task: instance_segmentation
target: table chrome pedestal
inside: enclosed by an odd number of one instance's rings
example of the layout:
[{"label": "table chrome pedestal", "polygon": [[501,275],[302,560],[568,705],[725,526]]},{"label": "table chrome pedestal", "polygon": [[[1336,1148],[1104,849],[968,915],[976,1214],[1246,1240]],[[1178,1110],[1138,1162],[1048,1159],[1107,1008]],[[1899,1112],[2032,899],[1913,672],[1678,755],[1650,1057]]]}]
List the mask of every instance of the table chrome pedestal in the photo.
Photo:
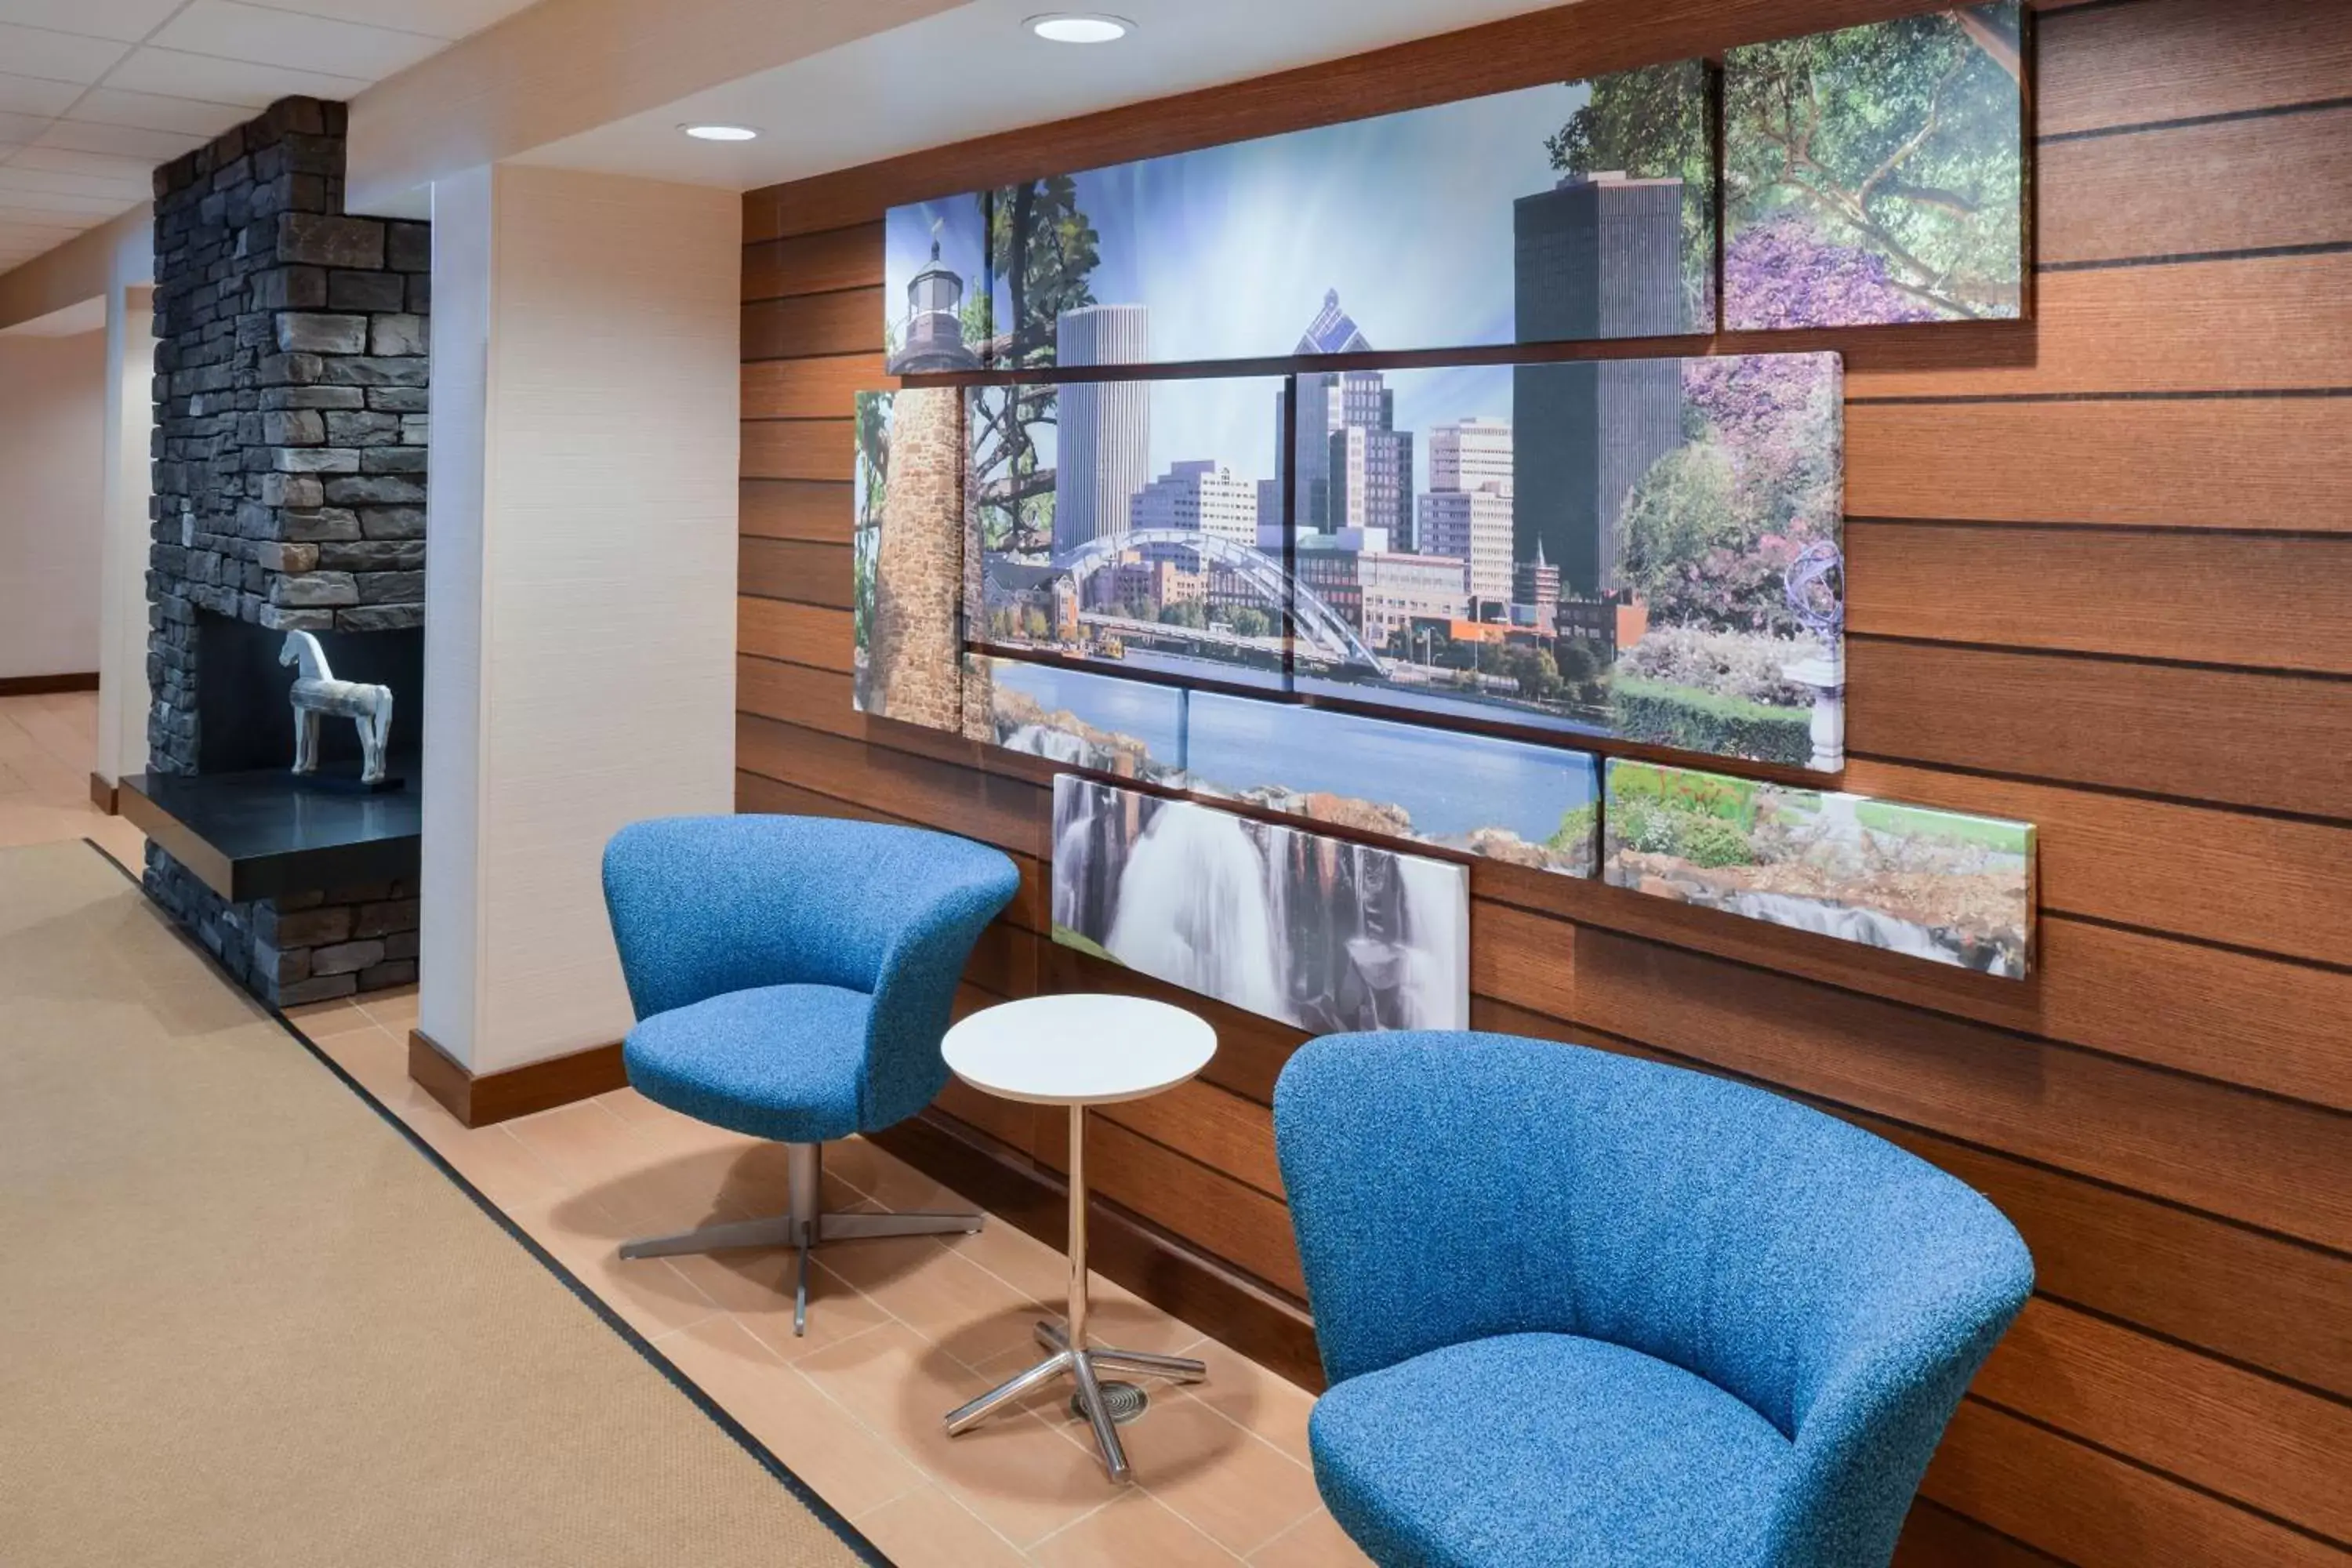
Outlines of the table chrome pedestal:
[{"label": "table chrome pedestal", "polygon": [[1201,1361],[1087,1345],[1087,1190],[1084,1163],[1084,1104],[1070,1104],[1069,1173],[1069,1282],[1067,1327],[1041,1321],[1034,1330],[1040,1343],[1053,1353],[1043,1362],[949,1414],[944,1421],[950,1436],[969,1429],[992,1415],[1066,1374],[1076,1382],[1078,1405],[1087,1416],[1110,1478],[1118,1483],[1131,1480],[1129,1465],[1102,1394],[1098,1373],[1118,1373],[1166,1378],[1185,1384],[1205,1380],[1207,1369]]}]

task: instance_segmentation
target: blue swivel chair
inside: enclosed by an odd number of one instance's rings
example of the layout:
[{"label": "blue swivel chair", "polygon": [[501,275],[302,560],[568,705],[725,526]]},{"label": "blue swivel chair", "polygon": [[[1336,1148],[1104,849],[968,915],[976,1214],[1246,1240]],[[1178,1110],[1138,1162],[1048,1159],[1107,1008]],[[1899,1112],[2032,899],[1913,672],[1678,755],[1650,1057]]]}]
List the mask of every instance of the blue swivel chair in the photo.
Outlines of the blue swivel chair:
[{"label": "blue swivel chair", "polygon": [[610,841],[603,861],[605,898],[637,1023],[623,1045],[628,1080],[646,1098],[710,1124],[787,1144],[791,1213],[625,1244],[621,1256],[638,1258],[739,1247],[790,1246],[799,1249],[794,1329],[804,1332],[810,1248],[824,1241],[979,1230],[978,1214],[842,1214],[820,1210],[822,1143],[888,1127],[919,1112],[949,1078],[940,1050],[958,979],[982,929],[1013,897],[1019,875],[1008,857],[947,834],[835,819],[740,816],[659,819],[630,825]]},{"label": "blue swivel chair", "polygon": [[1323,1037],[1293,1056],[1274,1097],[1276,1134],[1328,1384],[1309,1425],[1317,1482],[1338,1522],[1387,1568],[1884,1568],[1929,1457],[1968,1383],[2028,1296],[2031,1256],[2007,1219],[1969,1187],[1876,1137],[1784,1099],[1696,1073],[1571,1046],[1488,1034],[1418,1032]]}]

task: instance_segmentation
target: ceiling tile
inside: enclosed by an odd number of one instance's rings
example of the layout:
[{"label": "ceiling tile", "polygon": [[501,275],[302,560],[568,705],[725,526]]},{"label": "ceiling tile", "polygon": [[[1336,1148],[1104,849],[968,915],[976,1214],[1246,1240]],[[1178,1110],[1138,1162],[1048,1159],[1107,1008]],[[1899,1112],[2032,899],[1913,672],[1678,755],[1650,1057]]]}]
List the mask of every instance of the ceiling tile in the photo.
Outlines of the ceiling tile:
[{"label": "ceiling tile", "polygon": [[39,137],[49,122],[46,117],[16,112],[0,111],[0,143],[31,142]]},{"label": "ceiling tile", "polygon": [[17,236],[30,237],[47,237],[52,245],[97,225],[103,217],[58,214],[37,209],[21,209],[11,206],[4,200],[0,200],[0,225]]},{"label": "ceiling tile", "polygon": [[425,36],[240,4],[237,0],[196,0],[148,41],[153,47],[297,69],[332,73],[371,82],[391,75],[439,50],[445,41]]},{"label": "ceiling tile", "polygon": [[17,160],[0,164],[0,191],[21,192],[46,192],[61,195],[120,203],[137,200],[148,195],[152,187],[144,175],[100,177],[28,167]]},{"label": "ceiling tile", "polygon": [[[70,113],[69,120],[209,138],[250,117],[251,107],[125,90],[110,86],[89,90]],[[44,136],[40,141],[57,145],[87,145],[80,142],[56,142]],[[267,99],[253,107],[266,107]]]},{"label": "ceiling tile", "polygon": [[13,187],[5,177],[5,171],[0,171],[0,206],[20,215],[44,214],[49,216],[32,220],[70,224],[81,219],[107,219],[138,201],[138,196],[72,195]]},{"label": "ceiling tile", "polygon": [[289,95],[307,95],[328,100],[346,100],[371,84],[367,79],[145,47],[142,47],[113,70],[107,80],[110,88],[257,110]]},{"label": "ceiling tile", "polygon": [[11,73],[83,84],[94,83],[127,51],[126,44],[43,28],[28,27],[0,20],[0,58]]},{"label": "ceiling tile", "polygon": [[0,156],[5,156],[8,167],[22,170],[39,170],[135,184],[145,188],[156,159],[170,155],[168,150],[137,157],[44,146],[28,146],[12,151],[0,147]]},{"label": "ceiling tile", "polygon": [[0,20],[125,42],[138,42],[172,16],[184,0],[0,0]]},{"label": "ceiling tile", "polygon": [[0,72],[0,112],[50,118],[61,112],[81,95],[84,88],[74,83]]},{"label": "ceiling tile", "polygon": [[535,0],[413,0],[394,9],[379,0],[277,0],[278,8],[352,22],[386,26],[452,40],[468,36],[530,6]]},{"label": "ceiling tile", "polygon": [[[60,120],[35,133],[34,148],[108,154],[142,160],[151,166],[172,158],[208,139],[208,133],[185,133],[106,123],[89,123],[73,120]],[[226,110],[221,112],[241,117],[246,113],[241,110]]]}]

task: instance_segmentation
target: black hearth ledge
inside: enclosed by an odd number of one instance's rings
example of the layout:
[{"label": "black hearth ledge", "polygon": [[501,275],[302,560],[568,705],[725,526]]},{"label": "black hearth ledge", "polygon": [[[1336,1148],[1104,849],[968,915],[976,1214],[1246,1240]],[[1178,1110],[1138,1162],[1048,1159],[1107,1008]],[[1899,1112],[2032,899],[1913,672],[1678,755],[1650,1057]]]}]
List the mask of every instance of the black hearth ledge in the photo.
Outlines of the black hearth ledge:
[{"label": "black hearth ledge", "polygon": [[121,781],[121,813],[218,895],[235,903],[417,877],[421,862],[421,800],[414,755],[388,759],[388,771],[409,780],[405,788],[374,795],[329,793],[303,786],[284,768],[200,774],[141,773]]}]

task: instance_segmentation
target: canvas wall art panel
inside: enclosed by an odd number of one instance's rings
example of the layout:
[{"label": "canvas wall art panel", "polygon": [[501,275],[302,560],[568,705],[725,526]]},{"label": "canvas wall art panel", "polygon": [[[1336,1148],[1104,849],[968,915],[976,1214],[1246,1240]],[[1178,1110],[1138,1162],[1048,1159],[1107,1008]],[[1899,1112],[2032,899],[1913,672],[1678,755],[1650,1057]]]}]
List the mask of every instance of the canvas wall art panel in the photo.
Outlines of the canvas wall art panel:
[{"label": "canvas wall art panel", "polygon": [[1736,330],[2020,318],[2028,309],[2026,11],[2019,0],[2001,0],[1728,50],[1724,65],[1725,325]]},{"label": "canvas wall art panel", "polygon": [[[969,630],[972,641],[1173,676],[1281,689],[1287,682],[1292,596],[1281,542],[1282,495],[1276,478],[1282,380],[1258,378],[1025,383],[973,389],[970,398],[971,483],[979,563]],[[1094,330],[1110,337],[1134,325],[1108,306],[1089,312]]]},{"label": "canvas wall art panel", "polygon": [[957,732],[963,728],[961,619],[965,555],[963,395],[955,388],[860,392],[856,399],[853,559],[853,699],[858,711]]},{"label": "canvas wall art panel", "polygon": [[1840,357],[1821,353],[1301,374],[1292,380],[1299,406],[1286,478],[1295,472],[1293,689],[1435,715],[1465,716],[1831,772],[1843,765],[1843,403]]},{"label": "canvas wall art panel", "polygon": [[1055,942],[1312,1032],[1467,1027],[1469,926],[1467,872],[1463,867],[1248,819],[1195,803],[1165,799],[1066,773],[1056,777],[1054,802],[1052,919]]},{"label": "canvas wall art panel", "polygon": [[1713,329],[1715,173],[1706,64],[1696,59],[1523,89],[1053,177],[891,210],[886,309],[893,368],[1032,370],[1044,366],[1184,362],[1680,333]]},{"label": "canvas wall art panel", "polygon": [[1592,876],[1597,854],[1599,767],[1591,753],[1376,719],[1329,709],[1293,706],[1196,691],[1186,703],[1183,787],[1196,794],[1234,797],[1258,807],[1571,876]]},{"label": "canvas wall art panel", "polygon": [[1052,762],[1174,788],[1182,787],[1188,692],[1182,688],[1124,679],[1060,665],[980,656],[967,656],[966,690],[984,700],[985,727],[972,738]]},{"label": "canvas wall art panel", "polygon": [[2032,962],[2035,900],[2035,831],[2032,825],[1612,758],[1606,774],[1604,878],[1612,885],[1994,975],[2023,979]]}]

